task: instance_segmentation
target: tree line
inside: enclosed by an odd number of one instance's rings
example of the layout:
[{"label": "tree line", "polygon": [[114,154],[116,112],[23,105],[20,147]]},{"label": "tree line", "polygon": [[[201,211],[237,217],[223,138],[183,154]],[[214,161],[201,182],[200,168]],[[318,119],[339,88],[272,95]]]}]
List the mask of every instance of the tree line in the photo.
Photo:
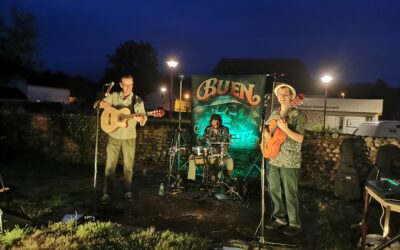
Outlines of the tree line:
[{"label": "tree line", "polygon": [[[7,26],[3,18],[0,14],[0,66],[0,85],[5,85],[14,77],[19,77],[27,79],[41,79],[41,81],[52,81],[58,83],[62,82],[68,85],[72,91],[81,89],[85,86],[88,93],[88,86],[94,86],[100,91],[100,86],[96,86],[88,80],[82,77],[72,77],[60,72],[54,73],[44,70],[42,60],[40,59],[37,41],[39,34],[36,25],[36,17],[30,13],[18,10],[14,4],[10,10],[11,23]],[[158,70],[158,59],[156,50],[150,43],[146,42],[125,41],[120,44],[111,55],[107,55],[107,61],[110,66],[105,69],[100,81],[105,83],[110,81],[119,82],[120,75],[130,74],[134,76],[136,82],[141,83],[135,86],[135,91],[143,96],[157,89],[155,84],[160,76]],[[363,99],[383,99],[384,103],[382,119],[400,119],[400,88],[393,87],[383,79],[379,79],[374,83],[336,83],[329,92],[329,97],[338,97],[342,91],[346,93],[346,98]]]}]

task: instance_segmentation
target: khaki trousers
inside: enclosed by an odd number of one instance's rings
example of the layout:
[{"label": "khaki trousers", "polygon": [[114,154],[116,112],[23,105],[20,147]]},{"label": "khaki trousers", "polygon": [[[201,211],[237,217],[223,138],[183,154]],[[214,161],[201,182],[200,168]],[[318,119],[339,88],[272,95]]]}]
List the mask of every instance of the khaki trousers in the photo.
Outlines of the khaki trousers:
[{"label": "khaki trousers", "polygon": [[105,171],[105,177],[104,194],[108,194],[112,191],[114,183],[115,173],[116,168],[118,161],[120,151],[122,147],[123,161],[123,168],[124,176],[123,180],[124,184],[124,191],[127,192],[131,191],[131,185],[134,167],[135,149],[136,142],[136,138],[132,139],[116,139],[110,136],[109,138],[106,150],[107,152],[107,157]]}]

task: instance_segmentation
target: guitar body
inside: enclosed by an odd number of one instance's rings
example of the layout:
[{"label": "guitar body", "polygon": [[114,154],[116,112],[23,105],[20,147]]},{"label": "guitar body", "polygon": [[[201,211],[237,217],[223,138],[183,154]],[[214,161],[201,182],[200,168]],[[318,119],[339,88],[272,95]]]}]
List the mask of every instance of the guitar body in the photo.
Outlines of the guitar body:
[{"label": "guitar body", "polygon": [[[277,120],[271,120],[271,121],[268,127],[269,131],[271,134],[271,138],[268,140],[262,139],[262,142],[260,146],[262,154],[263,154],[264,158],[273,159],[278,155],[281,146],[285,140],[287,135],[279,128],[277,124]],[[304,95],[302,94],[298,94],[290,103],[288,107],[283,113],[281,117],[282,119],[286,119],[286,116],[290,108],[296,107],[302,104],[304,99]]]},{"label": "guitar body", "polygon": [[[110,108],[111,109],[103,110],[103,111],[100,118],[100,123],[101,127],[104,132],[108,133],[112,132],[121,127],[125,127],[125,129],[128,125],[128,119],[130,119],[142,115],[140,114],[131,114],[130,109],[128,108],[124,108],[120,109]],[[164,110],[156,110],[154,111],[146,112],[146,116],[160,117],[164,116],[165,112]]]},{"label": "guitar body", "polygon": [[264,158],[273,159],[277,156],[280,150],[280,146],[282,145],[286,138],[286,133],[281,130],[281,129],[277,128],[277,121],[273,119],[269,125],[269,130],[272,131],[274,127],[275,129],[276,127],[275,131],[272,136],[269,140],[263,140],[263,144],[261,146],[261,150],[264,157]]},{"label": "guitar body", "polygon": [[100,123],[101,127],[104,132],[109,133],[115,131],[117,128],[122,127],[127,127],[128,125],[128,120],[127,118],[123,118],[124,115],[128,115],[131,113],[130,112],[129,108],[124,108],[120,109],[110,108],[112,109],[103,110],[102,114],[101,115]]}]

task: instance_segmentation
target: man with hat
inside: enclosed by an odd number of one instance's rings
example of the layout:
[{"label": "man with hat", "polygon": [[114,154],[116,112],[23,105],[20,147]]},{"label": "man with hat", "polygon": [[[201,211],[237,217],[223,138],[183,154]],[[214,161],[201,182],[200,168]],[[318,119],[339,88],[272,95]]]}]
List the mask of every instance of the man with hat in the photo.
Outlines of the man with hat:
[{"label": "man with hat", "polygon": [[[280,104],[280,108],[272,112],[265,124],[263,132],[263,140],[266,142],[272,139],[277,133],[278,129],[280,133],[284,135],[284,140],[280,147],[279,152],[276,156],[269,158],[269,164],[267,177],[269,188],[270,197],[273,204],[273,208],[271,221],[267,223],[266,228],[271,229],[283,229],[284,235],[295,235],[302,231],[299,213],[298,184],[298,177],[301,164],[301,146],[304,138],[305,124],[307,119],[305,114],[297,109],[292,107],[292,102],[296,96],[296,92],[294,88],[288,84],[282,83],[278,83],[273,92],[277,97]],[[273,120],[276,120],[277,130],[270,131],[268,127]]]}]

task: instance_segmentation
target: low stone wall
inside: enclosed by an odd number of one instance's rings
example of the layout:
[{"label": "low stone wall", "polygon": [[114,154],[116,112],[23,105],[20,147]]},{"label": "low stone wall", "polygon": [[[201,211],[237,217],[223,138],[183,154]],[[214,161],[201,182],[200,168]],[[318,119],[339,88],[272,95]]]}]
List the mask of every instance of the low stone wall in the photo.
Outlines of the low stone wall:
[{"label": "low stone wall", "polygon": [[[69,162],[76,164],[92,166],[95,158],[96,138],[96,117],[80,115],[55,115],[29,114],[23,113],[19,114],[0,112],[0,137],[1,161],[17,159],[23,155],[30,157],[44,157],[51,160]],[[340,164],[340,145],[343,139],[352,136],[344,134],[312,132],[307,130],[302,150],[303,160],[300,181],[300,185],[309,186],[323,190],[332,191],[335,176]],[[136,170],[141,171],[144,167],[150,171],[168,172],[169,167],[169,149],[177,129],[178,123],[169,124],[167,120],[150,119],[144,127],[138,127],[138,132],[136,158]],[[356,151],[356,164],[362,179],[366,176],[374,164],[378,147],[388,144],[400,145],[400,139],[376,138],[364,137],[362,145]],[[105,165],[107,136],[100,130],[99,134],[97,159],[99,165]],[[184,141],[190,144],[192,129],[187,121],[182,124]]]},{"label": "low stone wall", "polygon": [[344,138],[360,138],[363,143],[354,149],[355,157],[355,164],[362,180],[365,180],[369,172],[374,165],[378,148],[383,145],[392,144],[400,147],[400,139],[384,138],[360,137],[349,135],[333,133],[328,133],[324,134],[319,132],[313,132],[307,131],[302,150],[303,160],[300,183],[304,185],[315,187],[319,189],[331,191],[333,187],[335,176],[340,166],[340,145]]}]

